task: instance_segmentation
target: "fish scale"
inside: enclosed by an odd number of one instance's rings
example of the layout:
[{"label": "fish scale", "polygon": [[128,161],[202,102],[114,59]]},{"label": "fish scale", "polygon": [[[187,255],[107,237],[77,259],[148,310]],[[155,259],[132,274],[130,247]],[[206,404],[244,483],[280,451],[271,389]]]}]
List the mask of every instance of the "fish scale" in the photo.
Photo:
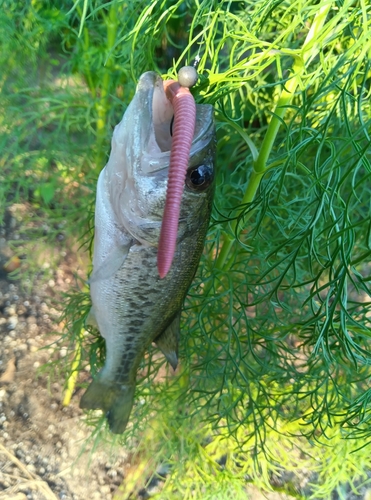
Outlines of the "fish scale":
[{"label": "fish scale", "polygon": [[[158,277],[156,262],[157,255],[156,248],[152,248],[129,254],[124,264],[112,281],[112,289],[116,291],[108,298],[115,312],[112,316],[116,320],[111,325],[112,330],[117,328],[116,351],[110,358],[112,365],[122,367],[122,359],[130,357],[131,373],[130,381],[135,379],[136,370],[143,356],[143,352],[146,348],[168,325],[171,320],[181,307],[183,298],[190,284],[192,278],[176,269],[172,272],[172,276],[165,282]],[[151,266],[140,268],[139,272],[131,273],[133,260],[141,259],[142,252],[148,259],[153,261]],[[191,265],[194,253],[188,251],[190,246],[188,244],[182,257],[185,266]],[[142,305],[137,293],[146,293],[148,299],[146,309],[142,309]],[[119,377],[119,373],[115,370],[115,379],[117,383],[130,382]],[[198,256],[202,249],[203,241],[199,242]],[[133,339],[132,342],[128,342],[128,332]],[[169,295],[174,297],[169,302]],[[127,354],[136,353],[131,357]]]},{"label": "fish scale", "polygon": [[[215,135],[212,106],[197,105],[196,128],[190,153],[187,185],[182,196],[176,249],[172,266],[165,278],[160,279],[157,269],[157,248],[165,200],[171,143],[170,128],[171,115],[160,77],[151,71],[141,76],[135,95],[122,120],[114,130],[110,159],[100,175],[97,187],[93,271],[90,280],[92,307],[90,318],[106,341],[106,356],[105,365],[82,397],[80,407],[90,409],[101,409],[106,413],[111,431],[122,434],[127,424],[133,403],[137,370],[150,344],[155,341],[173,367],[177,364],[180,313],[185,296],[198,266],[211,213],[213,192],[213,174],[215,151]],[[204,188],[192,185],[190,174],[202,164],[210,174]]]}]

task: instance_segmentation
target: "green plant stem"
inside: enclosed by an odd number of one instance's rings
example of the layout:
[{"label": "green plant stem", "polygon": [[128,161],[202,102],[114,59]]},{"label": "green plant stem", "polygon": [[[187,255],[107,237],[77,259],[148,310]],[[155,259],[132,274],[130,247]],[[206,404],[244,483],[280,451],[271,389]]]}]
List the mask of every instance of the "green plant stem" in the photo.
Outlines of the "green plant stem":
[{"label": "green plant stem", "polygon": [[83,330],[81,330],[78,340],[75,347],[73,361],[72,360],[71,372],[67,380],[67,382],[62,403],[63,406],[69,406],[75,388],[79,373],[80,369],[81,353],[81,339],[83,335]]},{"label": "green plant stem", "polygon": [[[277,134],[282,123],[287,109],[295,93],[296,89],[299,84],[301,74],[305,68],[305,63],[318,52],[318,48],[314,42],[317,38],[322,29],[332,4],[326,4],[317,13],[303,45],[302,52],[302,58],[297,58],[292,69],[293,76],[282,89],[262,143],[260,151],[257,158],[254,162],[247,188],[240,205],[245,206],[253,201],[260,184],[261,179],[267,169],[267,162],[271,153]],[[226,266],[226,261],[235,242],[244,226],[238,217],[232,221],[230,225],[231,231],[225,235],[222,247],[216,261],[215,267],[220,270],[229,268],[234,259],[230,259]],[[245,217],[243,222],[247,222],[247,217]]]},{"label": "green plant stem", "polygon": [[96,102],[97,118],[96,132],[97,138],[97,143],[96,164],[97,168],[103,168],[104,150],[103,146],[106,138],[106,125],[108,109],[108,100],[111,82],[111,73],[113,66],[113,57],[112,52],[115,45],[118,25],[117,22],[117,5],[112,3],[106,20],[107,34],[107,43],[106,47],[107,51],[107,59],[102,80],[100,99]]},{"label": "green plant stem", "polygon": [[90,41],[88,29],[85,24],[86,12],[85,8],[87,3],[84,3],[84,12],[78,4],[76,7],[77,12],[80,17],[80,26],[79,37],[81,37],[81,33],[83,34],[82,43],[84,51],[82,52],[84,60],[83,72],[85,79],[93,98],[96,99],[96,91],[90,69],[89,60],[86,56],[89,52]]},{"label": "green plant stem", "polygon": [[[95,99],[96,97],[96,91],[89,65],[89,62],[86,63],[85,72],[85,76],[89,89],[91,92],[93,98]],[[88,29],[85,26],[83,29],[83,36],[84,54],[87,54],[89,49],[90,42]]]}]

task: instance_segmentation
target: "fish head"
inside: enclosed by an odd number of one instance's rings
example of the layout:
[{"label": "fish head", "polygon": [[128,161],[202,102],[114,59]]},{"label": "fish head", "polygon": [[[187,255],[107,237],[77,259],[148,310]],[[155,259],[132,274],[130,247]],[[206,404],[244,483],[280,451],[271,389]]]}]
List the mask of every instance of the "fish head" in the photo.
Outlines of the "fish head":
[{"label": "fish head", "polygon": [[[143,244],[157,246],[160,232],[165,202],[172,141],[171,128],[174,113],[172,105],[165,95],[162,78],[154,72],[146,72],[140,77],[135,94],[124,115],[122,120],[115,128],[112,140],[112,147],[110,157],[105,169],[106,187],[118,227],[131,234],[133,238]],[[178,240],[191,231],[196,231],[199,224],[210,214],[213,193],[214,165],[216,144],[212,105],[197,105],[195,131],[190,152],[188,169],[182,198],[179,222]]]}]

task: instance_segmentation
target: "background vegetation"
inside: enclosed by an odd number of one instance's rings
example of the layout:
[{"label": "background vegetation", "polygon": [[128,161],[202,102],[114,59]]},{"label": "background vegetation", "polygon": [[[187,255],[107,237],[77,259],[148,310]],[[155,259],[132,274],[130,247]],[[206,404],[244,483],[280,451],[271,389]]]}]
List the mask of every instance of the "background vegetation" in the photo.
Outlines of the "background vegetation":
[{"label": "background vegetation", "polygon": [[[367,445],[370,438],[370,302],[371,208],[370,5],[364,0],[283,1],[279,0],[205,1],[40,1],[21,2],[8,0],[0,8],[0,193],[1,219],[7,205],[21,199],[29,204],[30,239],[44,238],[52,240],[61,228],[87,252],[91,246],[95,182],[107,158],[112,131],[132,97],[138,77],[146,70],[156,70],[166,78],[175,75],[178,68],[199,59],[200,82],[195,89],[196,101],[214,104],[218,130],[218,174],[214,213],[201,264],[186,301],[182,318],[181,369],[176,376],[158,377],[164,360],[151,351],[142,368],[131,426],[121,438],[111,437],[100,415],[89,416],[94,443],[122,443],[137,450],[140,462],[155,473],[161,463],[169,470],[160,498],[245,498],[248,481],[264,489],[281,488],[274,478],[286,476],[284,490],[296,497],[328,498],[336,487],[340,496],[345,482],[360,486],[371,466]],[[70,365],[61,367],[72,389],[78,371],[89,363],[93,374],[104,361],[104,345],[95,330],[83,335],[90,294],[82,282],[70,294],[63,313],[67,327],[62,342],[70,343]],[[32,222],[41,219],[48,231],[32,229]],[[31,259],[23,269],[33,272]]]}]

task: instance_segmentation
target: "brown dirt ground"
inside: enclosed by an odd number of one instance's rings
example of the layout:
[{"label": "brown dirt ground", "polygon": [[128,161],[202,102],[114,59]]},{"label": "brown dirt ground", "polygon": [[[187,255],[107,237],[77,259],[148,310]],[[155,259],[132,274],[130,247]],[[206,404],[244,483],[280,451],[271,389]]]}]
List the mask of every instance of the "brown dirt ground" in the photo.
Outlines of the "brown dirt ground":
[{"label": "brown dirt ground", "polygon": [[[21,214],[27,207],[15,204],[7,213],[4,226],[0,226],[0,499],[13,500],[40,500],[61,499],[66,500],[111,499],[122,481],[125,468],[128,464],[128,454],[123,450],[118,452],[114,459],[100,449],[92,455],[86,452],[76,461],[90,433],[82,418],[82,412],[78,407],[79,395],[74,396],[69,407],[62,407],[63,386],[64,380],[53,379],[46,373],[40,372],[40,368],[55,355],[63,357],[67,354],[63,349],[56,355],[52,348],[44,348],[56,338],[49,333],[60,330],[58,304],[62,299],[61,293],[70,289],[76,273],[81,276],[85,274],[84,262],[78,262],[76,248],[67,252],[58,240],[55,245],[59,258],[58,267],[51,266],[53,256],[50,250],[42,245],[31,250],[41,272],[23,276],[21,272],[18,279],[11,279],[8,271],[14,265],[21,264],[9,245],[10,240],[16,241],[22,239]],[[24,247],[20,245],[20,253],[31,251],[26,241]],[[63,233],[58,238],[63,241]]]}]

